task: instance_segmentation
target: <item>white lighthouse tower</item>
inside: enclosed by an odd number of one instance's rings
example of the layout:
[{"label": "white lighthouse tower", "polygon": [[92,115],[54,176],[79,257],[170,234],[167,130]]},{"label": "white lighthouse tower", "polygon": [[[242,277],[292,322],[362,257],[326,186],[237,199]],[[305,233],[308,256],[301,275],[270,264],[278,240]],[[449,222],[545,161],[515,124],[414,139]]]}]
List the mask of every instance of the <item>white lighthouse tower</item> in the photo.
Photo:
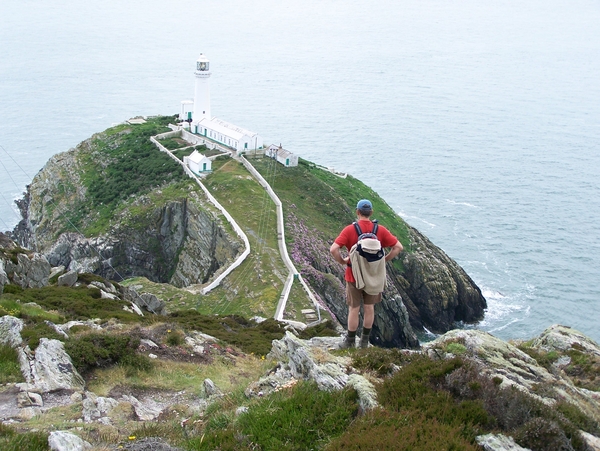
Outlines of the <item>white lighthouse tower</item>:
[{"label": "white lighthouse tower", "polygon": [[211,74],[209,71],[209,60],[205,55],[201,54],[196,63],[195,80],[195,89],[193,113],[192,118],[193,122],[199,122],[203,119],[212,120],[210,104],[210,87],[209,82]]},{"label": "white lighthouse tower", "polygon": [[212,116],[211,114],[209,81],[211,74],[209,70],[209,59],[202,53],[196,62],[195,79],[195,95],[193,100],[185,100],[181,102],[181,112],[179,116],[181,128],[189,128],[189,132],[195,135],[201,143],[208,143],[211,149],[215,144],[238,151],[243,151],[263,148],[263,139],[255,132],[247,130]]}]

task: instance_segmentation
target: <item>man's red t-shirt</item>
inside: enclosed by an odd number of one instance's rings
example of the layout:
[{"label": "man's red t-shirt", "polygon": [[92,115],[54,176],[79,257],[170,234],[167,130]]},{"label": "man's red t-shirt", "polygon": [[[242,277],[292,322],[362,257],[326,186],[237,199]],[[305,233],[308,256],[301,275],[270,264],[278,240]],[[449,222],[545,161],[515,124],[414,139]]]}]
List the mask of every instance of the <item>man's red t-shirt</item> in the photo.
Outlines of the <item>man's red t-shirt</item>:
[{"label": "man's red t-shirt", "polygon": [[[344,228],[334,242],[341,247],[346,247],[348,251],[358,242],[358,235],[353,224],[350,224]],[[382,248],[393,247],[398,241],[396,237],[383,226],[379,225],[377,233],[377,236],[381,244]],[[361,220],[357,222],[363,233],[370,233],[373,229],[373,222],[369,220]],[[352,283],[355,283],[351,267],[347,265],[345,273],[345,280]]]}]

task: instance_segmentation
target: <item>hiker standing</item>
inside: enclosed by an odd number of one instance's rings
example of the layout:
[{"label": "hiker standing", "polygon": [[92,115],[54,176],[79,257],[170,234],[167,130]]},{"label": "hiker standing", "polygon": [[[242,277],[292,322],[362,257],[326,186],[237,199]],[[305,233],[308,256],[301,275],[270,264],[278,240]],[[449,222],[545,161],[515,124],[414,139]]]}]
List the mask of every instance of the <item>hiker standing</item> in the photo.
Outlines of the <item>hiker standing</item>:
[{"label": "hiker standing", "polygon": [[[330,249],[331,254],[338,263],[346,266],[345,274],[346,286],[346,301],[349,309],[348,314],[347,334],[340,347],[345,348],[354,347],[356,335],[359,323],[359,316],[361,304],[364,312],[363,329],[360,341],[360,348],[368,347],[370,334],[374,320],[374,305],[381,301],[383,288],[385,283],[385,263],[393,258],[403,250],[402,243],[384,227],[370,220],[373,210],[371,202],[366,199],[358,201],[356,209],[357,221],[345,227],[335,240]],[[375,230],[376,239],[370,241],[380,246],[380,263],[371,266],[371,273],[359,274],[359,286],[353,272],[353,265],[356,273],[361,270],[355,267],[363,265],[361,259],[352,248],[358,243],[360,233],[369,235]],[[352,255],[353,264],[350,261],[352,256],[342,257],[341,250],[344,246]],[[383,248],[392,248],[388,254],[383,253]],[[371,265],[365,262],[364,266]]]}]

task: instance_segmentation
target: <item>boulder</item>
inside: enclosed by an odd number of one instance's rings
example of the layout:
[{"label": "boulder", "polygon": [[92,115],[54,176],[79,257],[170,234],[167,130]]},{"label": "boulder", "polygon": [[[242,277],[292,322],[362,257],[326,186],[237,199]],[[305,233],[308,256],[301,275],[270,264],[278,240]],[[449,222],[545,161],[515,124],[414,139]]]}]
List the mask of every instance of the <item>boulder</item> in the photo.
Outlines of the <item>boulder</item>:
[{"label": "boulder", "polygon": [[83,390],[85,383],[81,376],[74,367],[70,358],[64,349],[63,343],[58,340],[41,338],[34,354],[28,348],[25,350],[26,362],[21,361],[21,369],[24,374],[27,383],[37,391],[45,392],[63,389],[78,391]]},{"label": "boulder", "polygon": [[75,285],[78,279],[78,273],[74,271],[68,271],[68,272],[58,277],[58,281],[57,282],[58,286],[64,286],[71,287]]},{"label": "boulder", "polygon": [[98,396],[88,390],[82,400],[82,414],[83,420],[87,423],[94,421],[98,421],[102,418],[106,417],[110,412],[114,408],[118,405],[118,401],[112,398],[102,397]]},{"label": "boulder", "polygon": [[222,396],[223,394],[221,390],[216,386],[212,380],[207,378],[203,381],[204,391],[207,398],[211,397],[212,396]]},{"label": "boulder", "polygon": [[311,380],[315,382],[320,390],[338,390],[350,386],[357,390],[359,398],[359,405],[364,412],[377,406],[376,391],[371,382],[361,375],[357,374],[349,375],[351,360],[348,356],[335,356],[327,351],[336,348],[340,338],[326,337],[316,337],[310,340],[301,340],[288,331],[282,339],[273,341],[273,347],[268,356],[279,361],[276,369],[266,376],[248,387],[245,392],[247,396],[264,396],[270,393],[295,384],[297,380]]},{"label": "boulder", "polygon": [[52,451],[84,451],[92,448],[91,444],[77,436],[67,431],[52,431],[48,438],[48,445]]},{"label": "boulder", "polygon": [[487,434],[476,437],[477,443],[486,451],[532,451],[527,448],[524,448],[515,443],[512,437],[508,437],[501,434]]},{"label": "boulder", "polygon": [[165,303],[153,294],[147,293],[138,293],[134,288],[130,287],[126,287],[123,293],[124,299],[130,301],[138,307],[152,313],[159,314],[165,314]]},{"label": "boulder", "polygon": [[18,318],[8,315],[0,317],[0,344],[4,345],[8,345],[13,348],[17,348],[22,343],[22,339],[20,333],[23,328],[24,324],[22,320]]},{"label": "boulder", "polygon": [[17,404],[20,408],[29,407],[43,407],[44,403],[41,395],[37,393],[33,392],[20,392],[17,396]]},{"label": "boulder", "polygon": [[144,402],[142,402],[133,396],[125,395],[121,397],[125,401],[131,404],[139,420],[144,421],[153,421],[161,414],[163,409],[160,405],[155,402],[151,400],[147,400]]}]

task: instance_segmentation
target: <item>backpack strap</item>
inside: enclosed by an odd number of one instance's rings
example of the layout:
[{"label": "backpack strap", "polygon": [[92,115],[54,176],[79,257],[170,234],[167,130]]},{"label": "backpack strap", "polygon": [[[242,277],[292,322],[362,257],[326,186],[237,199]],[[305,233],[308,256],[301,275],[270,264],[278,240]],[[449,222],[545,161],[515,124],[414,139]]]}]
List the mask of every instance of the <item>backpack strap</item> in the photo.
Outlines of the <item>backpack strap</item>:
[{"label": "backpack strap", "polygon": [[[376,219],[372,221],[373,225],[373,228],[371,232],[369,232],[377,236],[378,226],[378,222]],[[357,221],[354,221],[353,224],[357,233],[358,236],[360,237],[363,233],[359,226]]]}]

